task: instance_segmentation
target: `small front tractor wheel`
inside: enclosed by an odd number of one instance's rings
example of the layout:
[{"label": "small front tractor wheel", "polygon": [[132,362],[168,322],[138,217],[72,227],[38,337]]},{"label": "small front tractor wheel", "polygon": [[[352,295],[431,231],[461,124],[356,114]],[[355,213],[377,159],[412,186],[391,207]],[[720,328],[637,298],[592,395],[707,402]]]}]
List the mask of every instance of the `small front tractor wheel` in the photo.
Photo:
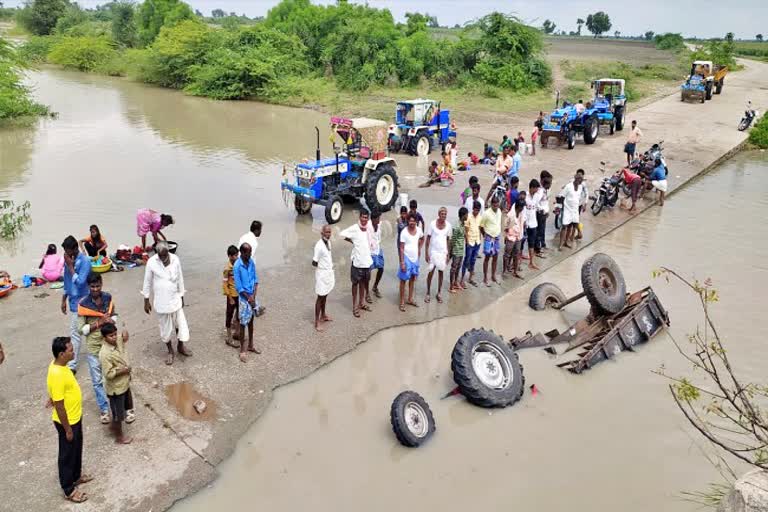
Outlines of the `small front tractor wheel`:
[{"label": "small front tractor wheel", "polygon": [[620,312],[626,304],[626,284],[621,270],[616,262],[609,256],[603,253],[597,253],[588,259],[583,265],[581,271],[582,286],[588,300],[596,311],[606,314],[615,314]]},{"label": "small front tractor wheel", "polygon": [[597,117],[591,116],[585,121],[584,128],[584,135],[583,135],[585,144],[590,145],[594,143],[597,139],[599,135],[599,121]]},{"label": "small front tractor wheel", "polygon": [[434,434],[436,427],[435,420],[429,406],[422,396],[413,391],[404,391],[396,397],[391,405],[390,414],[390,421],[395,435],[400,443],[407,447],[418,447],[428,440]]},{"label": "small front tractor wheel", "polygon": [[325,215],[326,221],[330,224],[334,224],[340,221],[342,217],[343,211],[343,203],[341,197],[334,195],[329,198],[325,208]]},{"label": "small front tractor wheel", "polygon": [[295,211],[300,215],[308,214],[311,210],[312,206],[312,202],[296,194],[294,201]]},{"label": "small front tractor wheel", "polygon": [[569,129],[566,134],[567,145],[569,150],[570,150],[574,149],[575,145],[575,136],[574,131]]},{"label": "small front tractor wheel", "polygon": [[715,90],[715,94],[721,94],[724,84],[724,78],[722,78],[717,82]]},{"label": "small front tractor wheel", "polygon": [[390,210],[397,200],[398,180],[396,172],[391,163],[382,163],[373,171],[369,174],[366,187],[365,198],[366,203],[371,210],[377,210],[382,213]]},{"label": "small front tractor wheel", "polygon": [[559,287],[553,283],[546,282],[540,284],[533,289],[529,298],[529,306],[534,310],[539,311],[558,306],[566,301],[567,299],[565,295]]},{"label": "small front tractor wheel", "polygon": [[625,121],[625,117],[626,115],[624,106],[620,106],[615,109],[614,113],[615,123],[615,127],[616,131],[622,131],[624,127]]}]

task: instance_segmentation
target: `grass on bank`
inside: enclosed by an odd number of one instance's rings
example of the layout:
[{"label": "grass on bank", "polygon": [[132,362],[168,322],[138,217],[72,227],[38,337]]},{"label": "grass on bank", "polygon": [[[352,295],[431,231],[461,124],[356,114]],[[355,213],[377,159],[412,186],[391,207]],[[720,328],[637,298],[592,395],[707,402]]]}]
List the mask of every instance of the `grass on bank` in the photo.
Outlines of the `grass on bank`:
[{"label": "grass on bank", "polygon": [[744,57],[764,61],[768,61],[768,42],[735,42],[735,56]]},{"label": "grass on bank", "polygon": [[768,115],[764,114],[752,127],[749,132],[748,142],[757,147],[763,149],[768,149]]}]

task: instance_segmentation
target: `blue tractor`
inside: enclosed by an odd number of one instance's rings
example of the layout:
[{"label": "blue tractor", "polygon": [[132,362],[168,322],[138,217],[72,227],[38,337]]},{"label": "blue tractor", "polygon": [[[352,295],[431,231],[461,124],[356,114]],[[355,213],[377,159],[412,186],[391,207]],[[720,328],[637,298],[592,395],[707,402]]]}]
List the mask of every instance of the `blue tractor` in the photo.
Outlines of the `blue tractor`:
[{"label": "blue tractor", "polygon": [[[281,188],[286,196],[292,198],[297,214],[308,214],[314,203],[325,207],[325,219],[330,225],[341,221],[345,200],[354,201],[364,199],[368,208],[382,212],[389,211],[397,199],[398,179],[395,160],[387,156],[387,124],[383,121],[364,118],[348,119],[333,116],[331,125],[335,156],[321,159],[318,128],[316,157],[314,161],[306,160],[296,165],[291,176],[284,166]],[[337,148],[335,141],[337,134],[343,140],[341,147]]]},{"label": "blue tractor", "polygon": [[557,138],[558,144],[567,143],[569,150],[574,148],[577,134],[583,134],[585,144],[592,144],[598,139],[600,122],[597,112],[593,109],[587,109],[582,105],[574,105],[565,101],[561,108],[557,108],[550,114],[545,119],[541,134],[541,141],[542,147],[546,147],[550,138]]},{"label": "blue tractor", "polygon": [[594,96],[591,102],[587,106],[587,110],[593,110],[596,114],[601,125],[609,125],[610,135],[617,131],[622,131],[625,123],[627,99],[625,93],[625,80],[612,78],[604,78],[592,81],[592,87],[594,91]]},{"label": "blue tractor", "polygon": [[435,148],[441,146],[456,137],[455,124],[451,123],[449,110],[441,110],[440,103],[433,100],[421,99],[397,102],[395,124],[389,126],[388,135],[389,150],[395,152],[403,151],[416,156],[426,156]]}]

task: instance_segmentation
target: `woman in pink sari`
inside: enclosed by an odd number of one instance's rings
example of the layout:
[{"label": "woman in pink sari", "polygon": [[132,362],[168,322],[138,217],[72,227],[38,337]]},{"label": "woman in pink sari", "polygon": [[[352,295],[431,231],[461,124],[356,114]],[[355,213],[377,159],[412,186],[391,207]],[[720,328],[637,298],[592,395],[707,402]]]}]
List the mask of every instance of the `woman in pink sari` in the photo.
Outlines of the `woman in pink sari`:
[{"label": "woman in pink sari", "polygon": [[160,229],[172,225],[174,221],[171,215],[166,214],[162,214],[150,209],[139,209],[136,217],[137,225],[137,233],[141,240],[141,247],[147,250],[146,241],[147,234],[151,233],[155,244],[161,239],[166,241],[167,239]]},{"label": "woman in pink sari", "polygon": [[49,282],[55,282],[61,280],[63,275],[64,261],[63,255],[57,253],[57,249],[55,244],[49,244],[46,253],[43,257],[39,265],[43,279]]}]

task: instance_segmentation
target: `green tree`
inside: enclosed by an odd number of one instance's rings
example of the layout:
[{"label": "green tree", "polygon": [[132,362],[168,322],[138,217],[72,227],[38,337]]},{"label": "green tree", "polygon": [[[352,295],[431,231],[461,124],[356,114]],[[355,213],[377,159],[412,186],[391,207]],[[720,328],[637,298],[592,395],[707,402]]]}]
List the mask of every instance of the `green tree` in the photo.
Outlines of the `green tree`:
[{"label": "green tree", "polygon": [[617,30],[614,33],[614,37],[617,38],[619,38],[621,34],[621,32]]},{"label": "green tree", "polygon": [[428,21],[428,27],[431,28],[439,28],[440,25],[436,16],[433,16],[427,15]]},{"label": "green tree", "polygon": [[57,21],[65,14],[69,5],[68,0],[27,0],[24,7],[17,12],[17,20],[22,26],[35,35],[46,35],[51,34],[56,26]]},{"label": "green tree", "polygon": [[556,24],[548,19],[546,19],[543,23],[542,28],[545,34],[551,34],[555,32]]},{"label": "green tree", "polygon": [[224,18],[226,15],[225,11],[221,9],[215,9],[211,11],[211,17],[215,19]]},{"label": "green tree", "polygon": [[600,35],[609,31],[612,25],[609,17],[604,11],[599,11],[595,13],[587,16],[586,25],[589,31],[593,34],[595,38],[599,37]]},{"label": "green tree", "polygon": [[194,14],[189,5],[179,0],[145,0],[139,8],[137,20],[139,41],[142,45],[147,46],[151,44],[157,37],[163,26],[172,26],[184,20],[190,19],[194,18]]},{"label": "green tree", "polygon": [[428,26],[429,20],[428,15],[424,15],[420,13],[411,13],[407,12],[405,15],[406,21],[406,35],[411,35],[417,32],[426,31]]},{"label": "green tree", "polygon": [[57,21],[53,32],[57,34],[64,34],[69,30],[74,27],[88,21],[89,17],[86,11],[85,11],[76,3],[72,3],[67,6],[64,13]]},{"label": "green tree", "polygon": [[22,77],[25,67],[25,63],[19,56],[13,46],[0,36],[0,121],[8,119],[37,115],[44,115],[48,113],[48,108],[33,101],[29,89],[22,83]]},{"label": "green tree", "polygon": [[654,31],[648,31],[644,33],[644,38],[649,41],[653,40],[654,36]]},{"label": "green tree", "polygon": [[756,40],[760,42],[762,42],[764,39],[763,33],[762,35],[761,33],[756,35]]},{"label": "green tree", "polygon": [[114,3],[112,10],[111,32],[113,40],[118,44],[124,47],[134,47],[138,42],[138,34],[135,21],[136,13],[135,5],[129,1],[119,1]]},{"label": "green tree", "polygon": [[577,21],[577,35],[580,36],[581,36],[582,27],[585,23],[585,20],[580,18],[578,18]]}]

